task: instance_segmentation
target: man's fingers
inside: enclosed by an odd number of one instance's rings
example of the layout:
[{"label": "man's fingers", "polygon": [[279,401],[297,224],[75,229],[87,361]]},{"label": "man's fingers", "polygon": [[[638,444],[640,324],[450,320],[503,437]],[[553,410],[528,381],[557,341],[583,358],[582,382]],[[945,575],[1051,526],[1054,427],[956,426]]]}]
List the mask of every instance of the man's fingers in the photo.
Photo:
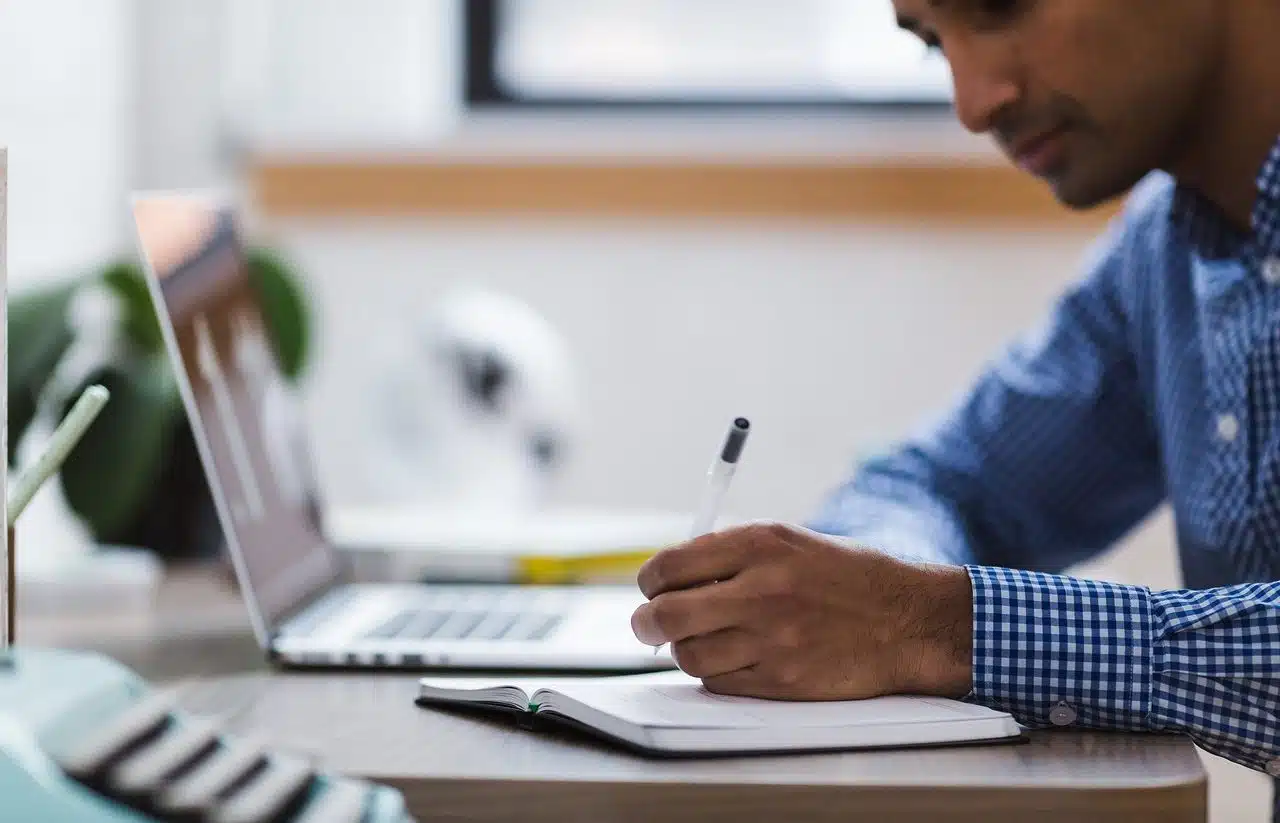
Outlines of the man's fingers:
[{"label": "man's fingers", "polygon": [[694,677],[703,678],[719,676],[752,666],[761,661],[762,654],[759,639],[749,631],[734,626],[707,634],[696,635],[672,644],[672,656],[681,670]]},{"label": "man's fingers", "polygon": [[778,699],[783,696],[780,688],[753,665],[726,673],[702,678],[703,684],[707,690],[719,695],[754,697],[764,699]]},{"label": "man's fingers", "polygon": [[773,526],[755,524],[711,533],[663,550],[651,557],[639,570],[637,580],[640,589],[647,598],[652,599],[662,593],[729,579],[746,567],[753,558],[758,557],[774,542],[781,542],[782,533]]},{"label": "man's fingers", "polygon": [[749,614],[750,604],[742,594],[742,585],[733,579],[685,590],[666,592],[639,606],[633,614],[631,623],[634,634],[641,642],[651,645],[680,641],[698,635],[707,634],[742,624]]}]

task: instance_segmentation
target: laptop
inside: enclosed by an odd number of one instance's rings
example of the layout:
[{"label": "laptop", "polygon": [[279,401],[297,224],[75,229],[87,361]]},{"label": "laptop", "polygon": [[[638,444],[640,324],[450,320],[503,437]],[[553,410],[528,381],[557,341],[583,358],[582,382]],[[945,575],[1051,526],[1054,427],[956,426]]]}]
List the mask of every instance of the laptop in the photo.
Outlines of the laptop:
[{"label": "laptop", "polygon": [[292,667],[523,669],[565,671],[637,671],[675,668],[671,655],[638,642],[631,631],[630,616],[644,598],[635,584],[580,586],[355,581],[344,555],[326,539],[299,396],[280,369],[265,329],[260,297],[248,275],[238,210],[216,194],[201,192],[135,193],[131,207],[143,267],[227,546],[258,642],[274,664]]}]

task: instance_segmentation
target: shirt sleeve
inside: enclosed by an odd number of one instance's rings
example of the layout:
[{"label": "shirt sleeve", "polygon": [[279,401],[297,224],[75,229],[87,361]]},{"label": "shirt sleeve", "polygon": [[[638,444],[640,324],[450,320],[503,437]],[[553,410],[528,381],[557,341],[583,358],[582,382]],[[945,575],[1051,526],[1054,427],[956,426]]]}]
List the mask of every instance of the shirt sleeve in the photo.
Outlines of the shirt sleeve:
[{"label": "shirt sleeve", "polygon": [[1280,583],[1250,584],[1204,590],[1153,591],[1143,587],[1084,580],[1043,573],[969,566],[974,608],[973,687],[969,700],[1009,712],[1024,725],[1035,727],[1064,726],[1186,734],[1205,750],[1246,766],[1280,777],[1280,666],[1275,665],[1280,644]]},{"label": "shirt sleeve", "polygon": [[830,494],[806,526],[818,532],[846,537],[900,556],[959,564],[970,563],[1057,572],[1105,550],[1154,510],[1166,495],[1156,435],[1141,387],[1123,295],[1133,233],[1124,214],[1092,248],[1084,274],[1055,302],[1039,327],[1015,341],[981,371],[972,387],[943,416],[887,453],[864,462],[854,475]]}]

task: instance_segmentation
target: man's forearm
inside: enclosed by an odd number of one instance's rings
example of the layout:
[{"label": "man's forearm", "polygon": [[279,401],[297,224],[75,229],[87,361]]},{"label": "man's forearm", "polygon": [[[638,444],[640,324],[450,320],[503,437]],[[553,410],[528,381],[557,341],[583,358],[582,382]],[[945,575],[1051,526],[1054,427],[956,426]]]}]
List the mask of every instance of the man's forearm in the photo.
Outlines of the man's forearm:
[{"label": "man's forearm", "polygon": [[1153,592],[1146,588],[995,568],[970,566],[973,612],[972,701],[1009,711],[1028,727],[1066,726],[1185,733],[1208,751],[1252,768],[1280,776],[1280,627],[1280,583],[1246,585],[1203,591]]}]

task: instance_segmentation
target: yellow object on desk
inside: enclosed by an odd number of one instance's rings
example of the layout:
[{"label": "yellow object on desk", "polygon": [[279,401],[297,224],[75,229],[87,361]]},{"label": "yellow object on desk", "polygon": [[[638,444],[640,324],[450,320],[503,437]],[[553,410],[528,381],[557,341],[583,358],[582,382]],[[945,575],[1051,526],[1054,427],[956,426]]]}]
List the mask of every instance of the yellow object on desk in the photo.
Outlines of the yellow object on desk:
[{"label": "yellow object on desk", "polygon": [[346,554],[358,579],[517,583],[633,583],[640,566],[660,549],[688,539],[691,515],[679,512],[562,507],[526,512],[471,512],[446,506],[391,505],[335,506],[324,513],[324,531],[329,540]]},{"label": "yellow object on desk", "polygon": [[534,584],[563,584],[627,582],[633,580],[639,569],[659,549],[575,556],[529,556],[516,558],[518,582]]}]

